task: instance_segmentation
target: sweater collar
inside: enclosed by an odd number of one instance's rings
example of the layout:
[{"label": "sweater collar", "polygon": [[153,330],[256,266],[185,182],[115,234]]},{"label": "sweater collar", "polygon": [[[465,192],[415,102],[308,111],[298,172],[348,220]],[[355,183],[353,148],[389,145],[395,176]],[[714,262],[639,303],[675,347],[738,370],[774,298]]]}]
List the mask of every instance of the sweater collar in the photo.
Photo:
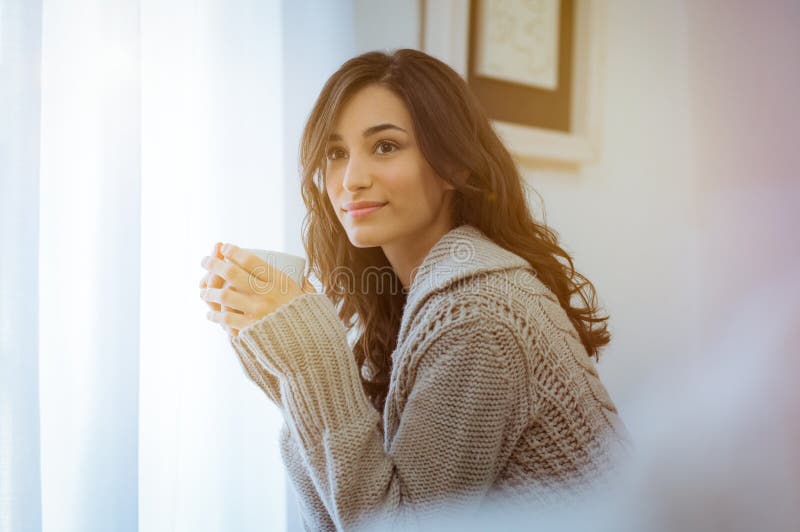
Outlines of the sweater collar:
[{"label": "sweater collar", "polygon": [[403,338],[410,317],[417,312],[418,308],[429,296],[459,280],[488,272],[519,268],[529,268],[530,264],[523,258],[497,244],[476,227],[468,223],[452,229],[442,236],[431,249],[418,267],[408,292],[400,333]]}]

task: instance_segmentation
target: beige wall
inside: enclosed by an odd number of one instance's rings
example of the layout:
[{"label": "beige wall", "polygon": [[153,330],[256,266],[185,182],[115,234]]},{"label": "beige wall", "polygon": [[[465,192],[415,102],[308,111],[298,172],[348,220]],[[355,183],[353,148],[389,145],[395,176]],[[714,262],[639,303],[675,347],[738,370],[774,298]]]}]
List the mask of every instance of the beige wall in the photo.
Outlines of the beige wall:
[{"label": "beige wall", "polygon": [[[549,223],[561,233],[565,245],[574,252],[579,269],[593,280],[611,316],[612,339],[599,370],[634,434],[653,420],[644,407],[650,399],[665,408],[671,392],[679,400],[694,368],[710,364],[747,366],[747,359],[763,357],[776,345],[785,345],[783,356],[795,352],[784,338],[800,325],[800,308],[792,297],[800,253],[797,164],[797,129],[800,113],[796,92],[800,78],[800,32],[800,4],[786,0],[756,3],[745,0],[690,2],[617,0],[609,1],[603,161],[578,171],[525,169],[529,181],[544,198]],[[736,388],[738,382],[716,383]],[[782,371],[772,367],[773,377]]]},{"label": "beige wall", "polygon": [[[561,236],[563,246],[574,255],[577,268],[595,284],[600,299],[609,311],[613,340],[601,357],[600,372],[622,411],[640,395],[643,379],[654,374],[662,360],[690,357],[697,342],[697,297],[698,271],[696,194],[691,172],[691,147],[687,21],[683,2],[609,1],[608,20],[604,150],[600,163],[582,168],[521,168],[530,186],[542,196],[547,221]],[[361,23],[381,28],[386,20],[378,8],[360,15]],[[541,218],[541,205],[534,195],[531,202]],[[387,46],[374,39],[367,43],[374,48]],[[392,41],[404,41],[394,31]]]},{"label": "beige wall", "polygon": [[[563,246],[573,253],[578,270],[592,280],[609,314],[613,340],[601,356],[600,373],[633,434],[646,431],[653,416],[650,399],[667,409],[670,392],[679,395],[694,367],[711,357],[734,358],[761,356],[744,348],[772,330],[786,330],[789,319],[797,319],[797,306],[775,318],[760,312],[749,328],[730,330],[752,306],[752,299],[765,292],[765,284],[796,268],[800,240],[791,233],[800,225],[792,208],[799,198],[795,168],[798,106],[794,93],[800,80],[796,51],[800,49],[800,4],[789,0],[758,3],[743,0],[667,1],[609,0],[608,7],[602,160],[586,167],[521,168],[528,182],[543,198],[548,222],[561,236]],[[357,16],[358,24],[371,24],[373,37],[387,20],[376,7]],[[388,30],[393,42],[413,42],[415,34]],[[369,40],[361,49],[382,47],[379,41]],[[541,207],[534,195],[531,202],[541,215]],[[408,9],[407,18],[419,17],[415,9]]]},{"label": "beige wall", "polygon": [[[797,56],[800,51],[800,4],[795,0],[773,0],[766,2],[707,0],[703,2],[688,2],[692,55],[690,63],[692,84],[692,104],[695,114],[694,126],[697,133],[699,200],[703,207],[700,218],[704,245],[701,251],[703,270],[704,331],[710,336],[724,329],[727,314],[740,310],[743,298],[763,292],[769,285],[798,271],[800,211],[797,206],[800,197],[798,124],[800,120],[800,61]],[[789,320],[792,316],[764,316],[769,321]],[[767,324],[756,323],[753,329],[763,329]]]},{"label": "beige wall", "polygon": [[577,170],[567,168],[546,170],[522,167],[529,183],[542,195],[548,223],[561,235],[563,245],[573,253],[577,269],[593,282],[610,318],[612,342],[601,355],[600,373],[622,412],[643,392],[664,361],[690,358],[697,344],[698,276],[696,186],[691,174],[693,140],[690,126],[687,24],[683,2],[646,2],[620,0],[608,2],[603,149],[601,161]]}]

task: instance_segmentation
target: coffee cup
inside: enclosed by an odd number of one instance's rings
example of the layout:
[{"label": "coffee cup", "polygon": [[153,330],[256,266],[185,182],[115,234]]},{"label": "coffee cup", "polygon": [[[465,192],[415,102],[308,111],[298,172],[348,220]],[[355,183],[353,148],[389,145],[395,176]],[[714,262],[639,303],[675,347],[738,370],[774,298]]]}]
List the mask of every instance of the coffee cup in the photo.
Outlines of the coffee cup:
[{"label": "coffee cup", "polygon": [[278,269],[296,282],[301,288],[303,285],[305,264],[306,260],[302,257],[272,250],[241,248],[244,250],[259,257],[270,266]]}]

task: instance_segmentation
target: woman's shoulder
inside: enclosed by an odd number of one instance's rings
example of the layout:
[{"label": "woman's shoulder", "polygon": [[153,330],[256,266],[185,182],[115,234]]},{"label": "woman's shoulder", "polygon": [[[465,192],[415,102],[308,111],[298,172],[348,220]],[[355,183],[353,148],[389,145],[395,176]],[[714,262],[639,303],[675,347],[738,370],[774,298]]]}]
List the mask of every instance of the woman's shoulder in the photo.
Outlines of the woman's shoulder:
[{"label": "woman's shoulder", "polygon": [[592,363],[572,322],[554,294],[535,274],[529,267],[488,272],[484,275],[466,277],[439,290],[424,302],[410,321],[406,337],[400,339],[409,352],[419,354],[432,348],[446,348],[451,345],[468,345],[494,338],[499,339],[494,343],[520,347],[515,355],[544,364],[546,359],[555,362],[574,358],[579,366],[592,372]]},{"label": "woman's shoulder", "polygon": [[477,289],[474,281],[464,280],[434,293],[420,306],[410,322],[405,337],[401,337],[398,344],[398,352],[394,357],[395,371],[401,381],[415,376],[420,367],[448,367],[454,364],[489,365],[498,371],[497,378],[506,378],[512,374],[517,378],[521,377],[519,370],[527,365],[533,358],[530,352],[534,345],[524,338],[524,327],[508,308],[506,302],[492,294],[492,288]]},{"label": "woman's shoulder", "polygon": [[426,336],[443,326],[456,327],[470,321],[480,320],[484,326],[506,325],[519,334],[527,334],[541,327],[551,330],[550,323],[556,323],[555,328],[578,336],[555,294],[538,277],[534,268],[525,258],[497,244],[478,229],[468,225],[463,225],[445,235],[433,248],[417,270],[405,305],[398,338],[401,343],[412,337]]},{"label": "woman's shoulder", "polygon": [[472,319],[481,318],[490,322],[518,326],[523,322],[545,317],[560,319],[567,317],[556,296],[538,277],[532,268],[512,268],[512,269],[484,272],[462,279],[448,286],[431,297],[420,310],[424,313],[444,314],[463,319]]},{"label": "woman's shoulder", "polygon": [[419,305],[407,325],[406,334],[400,338],[401,342],[406,341],[412,349],[428,344],[435,339],[446,340],[456,337],[476,336],[480,337],[499,333],[516,338],[522,346],[528,344],[533,328],[537,328],[538,319],[532,312],[544,313],[553,311],[551,307],[558,300],[536,276],[532,271],[523,269],[488,272],[463,278],[438,290]]}]

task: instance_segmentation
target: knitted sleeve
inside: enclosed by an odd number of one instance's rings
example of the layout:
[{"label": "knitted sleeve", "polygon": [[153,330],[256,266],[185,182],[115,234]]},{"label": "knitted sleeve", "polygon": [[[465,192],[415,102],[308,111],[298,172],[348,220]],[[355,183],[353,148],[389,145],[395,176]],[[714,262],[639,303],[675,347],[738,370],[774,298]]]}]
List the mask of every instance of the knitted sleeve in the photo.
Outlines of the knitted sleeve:
[{"label": "knitted sleeve", "polygon": [[279,444],[282,460],[286,468],[288,476],[296,494],[304,529],[310,531],[336,531],[335,526],[312,481],[297,445],[292,437],[287,424],[283,424],[279,438]]},{"label": "knitted sleeve", "polygon": [[[282,460],[286,468],[288,476],[297,496],[305,529],[317,531],[335,530],[333,523],[319,496],[303,463],[298,450],[296,441],[292,438],[285,423],[280,431],[279,446]],[[273,403],[282,408],[277,376],[262,368],[246,344],[233,342],[231,338],[231,343],[247,376],[257,385]]]},{"label": "knitted sleeve", "polygon": [[281,407],[281,403],[278,379],[275,375],[270,373],[260,366],[251,350],[246,344],[239,342],[234,342],[232,337],[230,342],[239,359],[241,365],[249,379],[259,387],[271,401],[279,407]]},{"label": "knitted sleeve", "polygon": [[409,380],[399,425],[391,440],[385,442],[379,429],[381,417],[364,394],[346,332],[330,300],[323,294],[304,294],[241,331],[235,342],[246,344],[263,365],[278,376],[287,427],[299,444],[298,450],[312,480],[337,529],[350,529],[375,519],[395,520],[425,515],[429,511],[474,509],[493,483],[529,417],[524,356],[515,335],[506,325],[485,317],[452,319],[432,327],[413,354],[414,368],[408,368]]}]

